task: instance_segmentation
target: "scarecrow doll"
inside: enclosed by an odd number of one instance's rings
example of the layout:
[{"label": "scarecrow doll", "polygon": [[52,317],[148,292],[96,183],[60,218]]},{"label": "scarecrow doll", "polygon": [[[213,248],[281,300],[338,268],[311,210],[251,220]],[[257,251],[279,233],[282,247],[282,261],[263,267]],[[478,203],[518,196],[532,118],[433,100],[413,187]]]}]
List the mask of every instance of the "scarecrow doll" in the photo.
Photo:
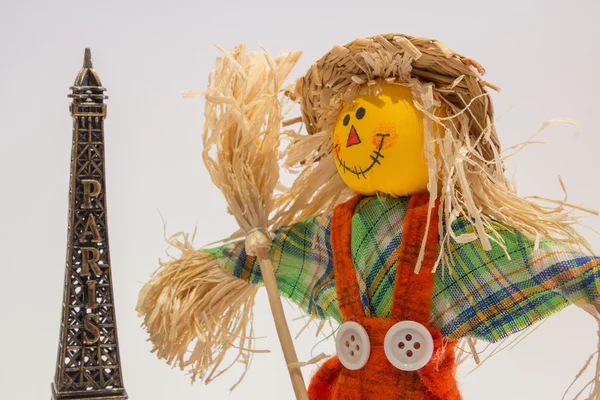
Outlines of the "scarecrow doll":
[{"label": "scarecrow doll", "polygon": [[[309,399],[405,399],[452,400],[461,398],[455,377],[457,341],[467,338],[497,342],[574,303],[594,312],[593,304],[599,297],[599,258],[592,256],[585,240],[576,230],[578,207],[547,199],[544,204],[520,197],[504,173],[504,158],[495,128],[493,109],[488,90],[498,88],[483,79],[483,66],[451,50],[438,41],[395,33],[358,39],[330,51],[312,65],[306,74],[287,87],[282,84],[300,54],[288,53],[275,58],[247,53],[243,45],[219,58],[207,91],[204,159],[215,182],[222,189],[241,228],[222,246],[194,250],[187,235],[172,237],[171,243],[182,251],[181,256],[163,264],[141,291],[138,307],[158,355],[208,383],[227,369],[224,355],[229,348],[238,351],[234,361],[248,363],[253,349],[251,308],[257,288],[268,279],[262,264],[270,261],[277,293],[294,301],[308,316],[340,323],[335,335],[336,355],[324,361],[307,386]],[[281,166],[296,175],[292,185],[286,188],[278,177]],[[301,117],[287,118],[289,104],[299,105]],[[303,365],[287,359],[290,372]],[[304,389],[296,391],[297,398],[307,398]],[[249,215],[263,216],[250,224]]]}]

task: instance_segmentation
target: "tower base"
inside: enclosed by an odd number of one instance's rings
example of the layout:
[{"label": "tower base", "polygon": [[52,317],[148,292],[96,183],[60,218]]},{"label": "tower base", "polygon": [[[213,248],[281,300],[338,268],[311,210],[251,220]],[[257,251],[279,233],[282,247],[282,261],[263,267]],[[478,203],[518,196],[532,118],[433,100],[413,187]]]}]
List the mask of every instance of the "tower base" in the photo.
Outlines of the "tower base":
[{"label": "tower base", "polygon": [[126,391],[124,389],[120,390],[110,391],[112,390],[105,390],[104,393],[97,392],[91,393],[80,392],[74,393],[57,393],[56,389],[54,384],[52,384],[52,395],[51,400],[127,400],[128,398]]}]

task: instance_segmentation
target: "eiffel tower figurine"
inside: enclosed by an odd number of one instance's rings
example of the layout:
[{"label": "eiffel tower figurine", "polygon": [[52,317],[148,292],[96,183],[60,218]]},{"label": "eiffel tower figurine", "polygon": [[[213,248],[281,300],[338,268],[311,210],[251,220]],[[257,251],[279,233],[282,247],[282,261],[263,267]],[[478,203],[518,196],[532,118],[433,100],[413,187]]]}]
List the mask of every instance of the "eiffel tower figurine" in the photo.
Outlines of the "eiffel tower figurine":
[{"label": "eiffel tower figurine", "polygon": [[106,116],[105,89],[92,65],[90,49],[86,47],[83,65],[72,87],[70,111],[73,119],[73,137],[71,163],[68,241],[63,306],[56,374],[52,390],[52,399],[119,400],[127,399],[122,377],[113,295],[106,209],[106,192],[104,162],[104,120]]}]

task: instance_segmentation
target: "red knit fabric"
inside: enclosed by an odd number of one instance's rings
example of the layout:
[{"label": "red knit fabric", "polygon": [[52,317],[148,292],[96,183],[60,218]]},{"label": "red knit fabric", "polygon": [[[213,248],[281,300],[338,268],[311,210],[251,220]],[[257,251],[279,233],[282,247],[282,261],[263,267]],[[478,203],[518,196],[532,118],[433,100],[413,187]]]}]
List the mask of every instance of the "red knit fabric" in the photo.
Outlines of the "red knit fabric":
[{"label": "red knit fabric", "polygon": [[[454,353],[456,343],[444,342],[442,334],[429,326],[429,319],[434,276],[432,272],[437,253],[437,209],[432,210],[431,227],[428,233],[424,257],[420,273],[415,275],[414,271],[427,224],[428,194],[420,194],[411,197],[405,220],[403,236],[398,264],[391,318],[366,318],[361,303],[355,269],[351,253],[351,219],[360,197],[356,197],[333,210],[332,239],[337,296],[341,313],[345,321],[355,321],[362,325],[368,333],[371,344],[371,355],[366,365],[361,369],[354,371],[345,369],[337,357],[330,358],[314,376],[308,389],[310,400],[399,400],[461,400],[455,377],[456,363]],[[403,320],[412,320],[420,323],[428,328],[434,339],[434,354],[429,363],[418,371],[400,371],[390,363],[385,355],[383,344],[386,333],[394,324]]]}]

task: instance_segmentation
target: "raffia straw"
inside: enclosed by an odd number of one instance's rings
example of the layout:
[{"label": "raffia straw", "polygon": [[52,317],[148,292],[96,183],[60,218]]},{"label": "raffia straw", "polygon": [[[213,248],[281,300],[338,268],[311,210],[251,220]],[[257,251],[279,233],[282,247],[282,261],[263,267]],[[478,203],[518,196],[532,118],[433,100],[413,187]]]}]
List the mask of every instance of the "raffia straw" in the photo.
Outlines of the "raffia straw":
[{"label": "raffia straw", "polygon": [[466,340],[469,347],[472,353],[474,360],[476,364],[480,364],[481,362],[481,360],[478,352],[476,348],[476,343],[475,339],[471,338],[467,338]]},{"label": "raffia straw", "polygon": [[[517,229],[533,240],[548,239],[587,253],[591,252],[590,246],[576,228],[580,223],[580,216],[573,211],[590,211],[583,207],[567,203],[540,204],[538,198],[518,196],[515,184],[505,176],[504,159],[511,154],[502,153],[496,131],[493,107],[488,89],[499,89],[481,78],[485,69],[477,62],[451,50],[436,40],[395,33],[354,40],[343,46],[336,46],[313,64],[288,95],[289,100],[300,103],[304,130],[309,134],[291,133],[283,155],[286,168],[298,176],[290,188],[281,192],[275,201],[274,227],[285,226],[328,211],[352,195],[337,172],[332,154],[332,130],[341,107],[351,103],[357,93],[377,94],[381,83],[404,85],[412,88],[416,106],[424,113],[425,142],[433,145],[426,147],[430,181],[428,185],[432,200],[439,199],[439,219],[440,257],[436,265],[452,271],[453,258],[448,250],[451,239],[463,242],[480,240],[483,248],[489,251],[493,242],[506,250],[502,238],[494,229],[492,222],[497,221]],[[453,232],[451,221],[461,216],[473,225],[473,232],[460,236]],[[440,124],[444,126],[443,134],[437,135],[433,127]],[[550,122],[573,122],[564,119]]]},{"label": "raffia straw", "polygon": [[[578,372],[569,386],[566,390],[562,398],[564,400],[571,389],[581,378],[586,371],[590,368],[595,368],[594,376],[591,380],[587,381],[580,391],[575,394],[574,400],[579,399],[582,394],[587,390],[588,391],[586,399],[591,400],[600,400],[600,303],[596,303],[592,304],[584,304],[580,307],[595,318],[598,324],[598,342],[597,349],[589,356],[584,365]],[[596,358],[596,364],[591,364],[594,357]]]},{"label": "raffia straw", "polygon": [[[517,334],[504,339],[494,344],[487,343],[483,351],[479,351],[475,347],[475,351],[477,355],[478,360],[475,367],[466,375],[469,375],[476,370],[480,368],[492,358],[505,350],[511,350],[527,338],[543,324],[547,320],[542,320],[542,321],[525,329]],[[477,341],[474,340],[471,345],[476,346]],[[484,356],[484,352],[489,354]]]},{"label": "raffia straw", "polygon": [[[192,381],[198,379],[207,384],[237,363],[248,366],[253,354],[260,351],[254,349],[254,336],[252,326],[252,308],[258,287],[247,283],[235,277],[223,269],[211,255],[193,249],[189,236],[185,234],[177,234],[168,240],[171,245],[181,251],[181,256],[168,262],[161,262],[161,266],[140,292],[136,309],[143,318],[143,323],[150,335],[150,340],[153,344],[153,351],[170,365],[190,372]],[[229,363],[225,363],[225,356],[231,348],[237,352]],[[231,389],[235,388],[242,378],[243,374]]]},{"label": "raffia straw", "polygon": [[232,51],[221,50],[223,54],[218,60],[209,80],[208,90],[202,94],[206,98],[205,111],[206,121],[203,134],[203,159],[213,182],[223,193],[227,202],[229,212],[234,216],[242,231],[246,232],[246,253],[257,256],[279,338],[287,364],[296,398],[304,400],[308,397],[291,336],[285,317],[269,255],[271,244],[269,217],[273,208],[274,191],[278,185],[279,175],[279,159],[278,154],[282,121],[283,117],[280,91],[283,83],[300,56],[300,52],[286,53],[274,58],[265,53],[248,53],[244,45],[239,45]]},{"label": "raffia straw", "polygon": [[[282,118],[280,95],[281,86],[300,56],[300,52],[285,53],[273,59],[265,53],[248,53],[243,44],[230,51],[223,50],[209,78],[209,88],[203,93],[184,91],[184,97],[204,96],[206,121],[203,133],[203,159],[213,182],[223,192],[228,204],[228,209],[247,236],[246,252],[250,255],[257,255],[279,335],[288,337],[282,345],[297,399],[307,399],[306,391],[281,304],[269,256],[271,240],[267,230],[271,227],[269,219],[273,203],[273,193],[278,183],[279,175],[278,152]],[[252,307],[257,286],[248,284],[223,270],[211,256],[192,248],[187,235],[183,235],[183,241],[178,238],[171,239],[173,245],[182,251],[181,257],[165,264],[143,288],[139,298],[138,311],[143,318],[158,356],[166,359],[169,363],[191,371],[193,379],[201,379],[207,383],[224,373],[234,363],[241,363],[246,367],[240,381],[246,373],[252,355],[255,351],[252,324]],[[231,364],[221,367],[229,350],[238,352]]]},{"label": "raffia straw", "polygon": [[297,362],[297,363],[290,365],[294,367],[301,368],[307,366],[316,364],[322,361],[331,357],[331,355],[328,355],[324,353],[320,353],[320,354],[314,357],[307,361],[303,362]]},{"label": "raffia straw", "polygon": [[[600,357],[597,356],[600,352],[600,304],[593,305],[585,304],[580,306],[597,320],[599,325],[598,334],[598,348],[590,355],[565,391],[561,399],[565,399],[570,398],[574,400],[580,399],[583,394],[588,391],[585,399],[592,400],[600,400]],[[503,340],[493,345],[491,352],[482,358],[483,353],[486,353],[491,344],[487,343],[485,349],[482,351],[477,350],[475,340],[471,338],[462,338],[459,346],[458,363],[461,364],[471,356],[475,359],[476,365],[472,370],[468,372],[467,376],[480,368],[492,358],[505,350],[511,350],[521,343],[543,324],[546,320],[542,320],[541,322],[526,329],[514,336]],[[567,397],[572,388],[580,381],[582,377],[590,368],[595,368],[595,373],[593,378],[586,382],[573,397]],[[591,363],[596,357],[596,364]],[[464,349],[468,347],[469,351]]]},{"label": "raffia straw", "polygon": [[[431,169],[428,190],[436,192],[440,202],[439,212],[440,256],[438,263],[450,271],[454,260],[447,250],[451,239],[461,243],[480,240],[486,250],[493,242],[506,249],[500,235],[494,231],[492,222],[499,221],[520,231],[537,242],[544,237],[575,249],[590,252],[588,242],[575,230],[581,219],[574,211],[589,211],[585,208],[565,202],[552,202],[548,206],[518,195],[515,184],[505,176],[504,158],[496,131],[493,107],[487,89],[499,89],[481,78],[485,71],[479,63],[451,50],[436,40],[394,33],[367,38],[359,38],[343,46],[336,46],[311,66],[305,76],[297,80],[293,88],[286,90],[286,98],[301,105],[303,127],[308,135],[297,130],[277,131],[289,140],[281,155],[285,168],[298,176],[289,189],[277,184],[278,174],[276,158],[270,151],[266,157],[264,152],[278,147],[280,139],[263,133],[273,131],[282,118],[273,114],[262,120],[258,116],[268,108],[254,90],[267,78],[274,68],[247,73],[246,67],[252,63],[242,46],[219,60],[207,93],[204,159],[213,180],[224,191],[232,212],[245,232],[257,227],[270,229],[291,224],[328,211],[353,194],[336,171],[333,156],[332,129],[341,107],[352,102],[357,93],[377,93],[381,82],[412,87],[416,107],[423,112],[426,142],[435,142],[437,146],[428,146],[425,154]],[[452,221],[459,217],[472,223],[474,233],[459,235],[452,231]],[[279,69],[283,79],[292,67],[292,62]],[[444,125],[443,135],[437,135],[431,128],[437,124]],[[286,127],[299,122],[299,118],[288,118]],[[248,223],[246,218],[258,218],[260,223]],[[281,191],[273,198],[271,188]],[[209,153],[211,149],[218,154],[213,158]],[[273,211],[270,220],[265,210]],[[248,98],[256,98],[251,105]],[[259,193],[270,193],[261,198]],[[270,66],[274,63],[265,57]]]}]

